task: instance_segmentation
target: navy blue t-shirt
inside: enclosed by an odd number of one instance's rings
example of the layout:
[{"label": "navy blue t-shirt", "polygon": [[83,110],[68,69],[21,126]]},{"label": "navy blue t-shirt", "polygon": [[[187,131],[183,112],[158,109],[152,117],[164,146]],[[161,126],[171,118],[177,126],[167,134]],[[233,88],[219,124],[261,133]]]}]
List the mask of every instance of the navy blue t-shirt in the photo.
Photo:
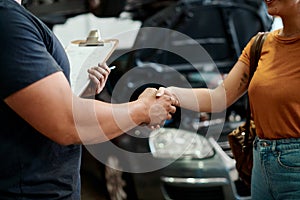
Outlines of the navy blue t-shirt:
[{"label": "navy blue t-shirt", "polygon": [[80,179],[79,174],[81,150],[81,145],[62,146],[52,141],[37,131],[26,122],[4,103],[4,99],[15,92],[55,72],[62,71],[69,81],[69,63],[66,55],[64,49],[52,32],[40,21],[14,0],[0,0],[0,98],[1,96],[0,106],[0,199],[26,199],[30,200],[39,199],[45,199],[49,200],[60,199],[80,199]]}]

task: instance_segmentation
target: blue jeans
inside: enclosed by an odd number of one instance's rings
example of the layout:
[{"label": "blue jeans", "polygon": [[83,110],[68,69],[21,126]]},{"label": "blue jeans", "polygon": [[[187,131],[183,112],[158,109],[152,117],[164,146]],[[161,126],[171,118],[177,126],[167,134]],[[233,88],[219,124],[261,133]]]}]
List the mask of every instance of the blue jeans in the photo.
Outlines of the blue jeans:
[{"label": "blue jeans", "polygon": [[260,139],[256,138],[254,142],[254,149],[253,153],[254,163],[252,175],[252,182],[251,191],[253,200],[300,200],[300,139],[291,139],[269,140]]}]

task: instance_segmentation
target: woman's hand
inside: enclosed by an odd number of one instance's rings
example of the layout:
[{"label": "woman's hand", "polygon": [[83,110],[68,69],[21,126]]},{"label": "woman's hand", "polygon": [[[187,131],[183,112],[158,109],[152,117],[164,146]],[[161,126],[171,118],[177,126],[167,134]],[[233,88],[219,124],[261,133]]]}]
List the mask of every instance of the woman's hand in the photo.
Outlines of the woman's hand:
[{"label": "woman's hand", "polygon": [[163,87],[160,87],[156,93],[156,97],[160,97],[164,95],[169,96],[171,99],[173,107],[174,106],[180,106],[179,101],[177,97],[172,91],[171,87],[167,88]]},{"label": "woman's hand", "polygon": [[105,86],[106,82],[111,71],[107,64],[102,64],[104,65],[98,64],[98,66],[88,69],[89,77],[91,81],[85,92],[84,92],[82,96],[89,97],[87,96],[92,96],[98,94],[102,91]]}]

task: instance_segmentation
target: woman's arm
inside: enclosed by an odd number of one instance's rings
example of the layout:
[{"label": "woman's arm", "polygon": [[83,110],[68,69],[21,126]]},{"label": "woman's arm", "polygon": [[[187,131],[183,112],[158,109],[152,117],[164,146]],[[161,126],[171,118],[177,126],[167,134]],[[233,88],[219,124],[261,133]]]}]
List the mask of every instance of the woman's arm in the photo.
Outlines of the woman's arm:
[{"label": "woman's arm", "polygon": [[220,84],[217,88],[213,89],[201,88],[195,88],[191,89],[189,88],[169,87],[164,89],[162,88],[158,91],[159,95],[162,94],[167,94],[172,95],[178,100],[181,107],[195,111],[200,112],[220,112],[222,111],[232,104],[244,94],[247,89],[248,85],[249,71],[249,67],[241,61],[237,61],[237,62],[223,82],[223,84]]},{"label": "woman's arm", "polygon": [[163,120],[171,118],[170,113],[174,113],[176,109],[171,105],[172,101],[170,97],[165,95],[159,98],[155,97],[156,89],[147,89],[137,101],[121,104],[111,104],[95,100],[78,98],[72,92],[68,82],[62,72],[56,72],[38,81],[15,93],[6,98],[5,101],[13,110],[36,129],[43,134],[54,141],[63,145],[79,143],[96,143],[106,141],[120,135],[130,129],[143,123],[154,125],[161,124]]}]

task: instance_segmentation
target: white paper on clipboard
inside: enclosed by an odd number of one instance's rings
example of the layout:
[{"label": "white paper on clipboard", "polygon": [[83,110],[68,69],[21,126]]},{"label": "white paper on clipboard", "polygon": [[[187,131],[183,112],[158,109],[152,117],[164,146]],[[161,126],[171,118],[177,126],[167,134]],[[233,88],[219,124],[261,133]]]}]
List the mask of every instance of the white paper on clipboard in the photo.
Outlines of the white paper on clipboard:
[{"label": "white paper on clipboard", "polygon": [[87,87],[89,85],[90,81],[87,70],[90,68],[99,64],[104,64],[108,59],[116,48],[118,44],[118,39],[106,39],[100,41],[102,45],[79,45],[79,41],[75,41],[68,45],[65,49],[70,63],[70,74],[71,88],[75,95],[81,96]]}]

